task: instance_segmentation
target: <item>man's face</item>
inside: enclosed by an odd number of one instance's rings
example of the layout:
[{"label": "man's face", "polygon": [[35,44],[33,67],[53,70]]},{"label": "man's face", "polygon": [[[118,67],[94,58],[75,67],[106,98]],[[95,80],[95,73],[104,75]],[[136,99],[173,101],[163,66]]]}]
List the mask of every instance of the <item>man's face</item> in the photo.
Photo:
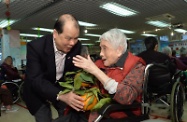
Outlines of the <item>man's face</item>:
[{"label": "man's face", "polygon": [[57,34],[59,33],[55,30],[54,29],[53,35],[56,45],[57,49],[65,53],[68,53],[78,41],[79,32],[79,28],[77,28],[73,25],[75,24],[71,22],[66,22],[63,29],[63,33]]},{"label": "man's face", "polygon": [[109,42],[105,40],[101,40],[100,44],[101,50],[100,55],[103,61],[105,66],[110,66],[116,63],[121,55],[121,51],[120,53],[119,49],[115,49]]}]

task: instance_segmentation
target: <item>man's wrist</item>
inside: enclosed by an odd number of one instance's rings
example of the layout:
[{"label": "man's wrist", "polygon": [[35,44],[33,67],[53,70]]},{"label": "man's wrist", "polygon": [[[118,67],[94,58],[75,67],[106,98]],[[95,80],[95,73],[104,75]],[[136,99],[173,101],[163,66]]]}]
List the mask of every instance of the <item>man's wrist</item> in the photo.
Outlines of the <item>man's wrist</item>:
[{"label": "man's wrist", "polygon": [[56,100],[59,101],[59,94],[57,94]]},{"label": "man's wrist", "polygon": [[59,98],[61,94],[60,95],[61,90],[57,95],[56,100],[59,101],[60,99]]}]

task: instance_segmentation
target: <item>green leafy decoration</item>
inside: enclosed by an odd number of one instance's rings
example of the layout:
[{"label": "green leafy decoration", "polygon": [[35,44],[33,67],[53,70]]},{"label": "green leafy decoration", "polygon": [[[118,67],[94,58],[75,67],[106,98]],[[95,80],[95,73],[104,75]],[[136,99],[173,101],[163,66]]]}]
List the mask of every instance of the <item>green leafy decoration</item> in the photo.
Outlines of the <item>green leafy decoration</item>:
[{"label": "green leafy decoration", "polygon": [[65,82],[59,82],[59,85],[65,88],[73,90],[74,89],[73,85],[69,84]]},{"label": "green leafy decoration", "polygon": [[[79,77],[75,77],[74,80],[74,89],[76,90],[80,89],[82,81],[82,77],[81,79],[80,75],[78,75]],[[77,75],[76,75],[76,76],[77,76]]]},{"label": "green leafy decoration", "polygon": [[65,94],[71,91],[70,89],[66,89],[62,91],[60,91],[58,95]]},{"label": "green leafy decoration", "polygon": [[73,83],[74,82],[74,78],[65,78],[66,83]]},{"label": "green leafy decoration", "polygon": [[77,72],[66,72],[65,77],[69,77],[69,76],[77,74],[78,71],[79,72],[82,70],[78,70]]},{"label": "green leafy decoration", "polygon": [[88,97],[91,97],[88,102],[88,103],[87,107],[93,103],[95,96],[93,94],[90,96]]},{"label": "green leafy decoration", "polygon": [[93,96],[93,93],[92,92],[88,92],[86,96],[86,99],[90,97],[91,96]]},{"label": "green leafy decoration", "polygon": [[100,94],[100,92],[99,88],[95,87],[94,87],[92,88],[91,88],[87,90],[86,91],[86,92],[90,92],[94,94],[99,102],[98,94]]},{"label": "green leafy decoration", "polygon": [[86,92],[86,90],[76,90],[73,92],[81,96],[85,94]]},{"label": "green leafy decoration", "polygon": [[[83,70],[80,70],[76,72],[68,72],[66,73],[64,79],[66,80],[63,82],[59,82],[60,86],[61,86],[65,89],[59,93],[60,94],[58,95],[67,93],[73,90],[74,92],[75,93],[81,96],[82,96],[86,94],[86,98],[84,99],[89,99],[88,104],[87,102],[87,107],[93,103],[95,98],[95,96],[98,102],[92,109],[94,112],[94,110],[98,110],[100,108],[105,104],[111,102],[111,99],[108,94],[101,94],[100,90],[97,86],[97,79],[92,74],[88,73]],[[82,83],[88,84],[88,86],[82,85]],[[97,96],[99,95],[100,97]],[[100,98],[102,99],[99,99]]]},{"label": "green leafy decoration", "polygon": [[98,102],[99,100],[98,93],[100,93],[100,91],[97,87],[97,89],[92,91],[95,96],[96,96]]},{"label": "green leafy decoration", "polygon": [[100,99],[100,101],[93,107],[92,111],[95,111],[99,109],[104,105],[111,102],[111,98],[104,98]]},{"label": "green leafy decoration", "polygon": [[94,83],[93,79],[93,75],[90,74],[85,72],[82,72],[80,75],[80,76],[83,80],[84,81],[92,83]]}]

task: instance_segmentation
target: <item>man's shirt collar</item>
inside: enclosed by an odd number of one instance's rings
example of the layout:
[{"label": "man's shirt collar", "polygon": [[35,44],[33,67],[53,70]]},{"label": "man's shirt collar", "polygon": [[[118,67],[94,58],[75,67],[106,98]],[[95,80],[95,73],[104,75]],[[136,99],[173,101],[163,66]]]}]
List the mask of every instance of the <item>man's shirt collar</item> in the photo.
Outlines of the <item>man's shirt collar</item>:
[{"label": "man's shirt collar", "polygon": [[55,40],[53,39],[54,52],[55,53],[60,53],[62,55],[66,53],[62,53],[64,52],[58,50],[56,46]]}]

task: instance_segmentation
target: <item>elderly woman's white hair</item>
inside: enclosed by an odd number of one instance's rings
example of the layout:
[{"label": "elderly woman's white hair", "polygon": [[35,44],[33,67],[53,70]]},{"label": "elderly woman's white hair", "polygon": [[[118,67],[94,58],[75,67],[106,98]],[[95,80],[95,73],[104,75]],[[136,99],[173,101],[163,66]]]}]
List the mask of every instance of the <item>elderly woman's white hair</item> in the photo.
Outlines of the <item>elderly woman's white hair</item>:
[{"label": "elderly woman's white hair", "polygon": [[100,41],[103,40],[107,41],[113,45],[116,49],[121,46],[122,47],[124,48],[123,53],[126,52],[127,48],[127,38],[125,34],[123,32],[116,28],[112,29],[111,29],[103,34],[101,36],[99,39]]},{"label": "elderly woman's white hair", "polygon": [[163,48],[162,51],[163,53],[169,56],[173,55],[172,54],[172,51],[170,47],[168,46],[167,46]]}]

